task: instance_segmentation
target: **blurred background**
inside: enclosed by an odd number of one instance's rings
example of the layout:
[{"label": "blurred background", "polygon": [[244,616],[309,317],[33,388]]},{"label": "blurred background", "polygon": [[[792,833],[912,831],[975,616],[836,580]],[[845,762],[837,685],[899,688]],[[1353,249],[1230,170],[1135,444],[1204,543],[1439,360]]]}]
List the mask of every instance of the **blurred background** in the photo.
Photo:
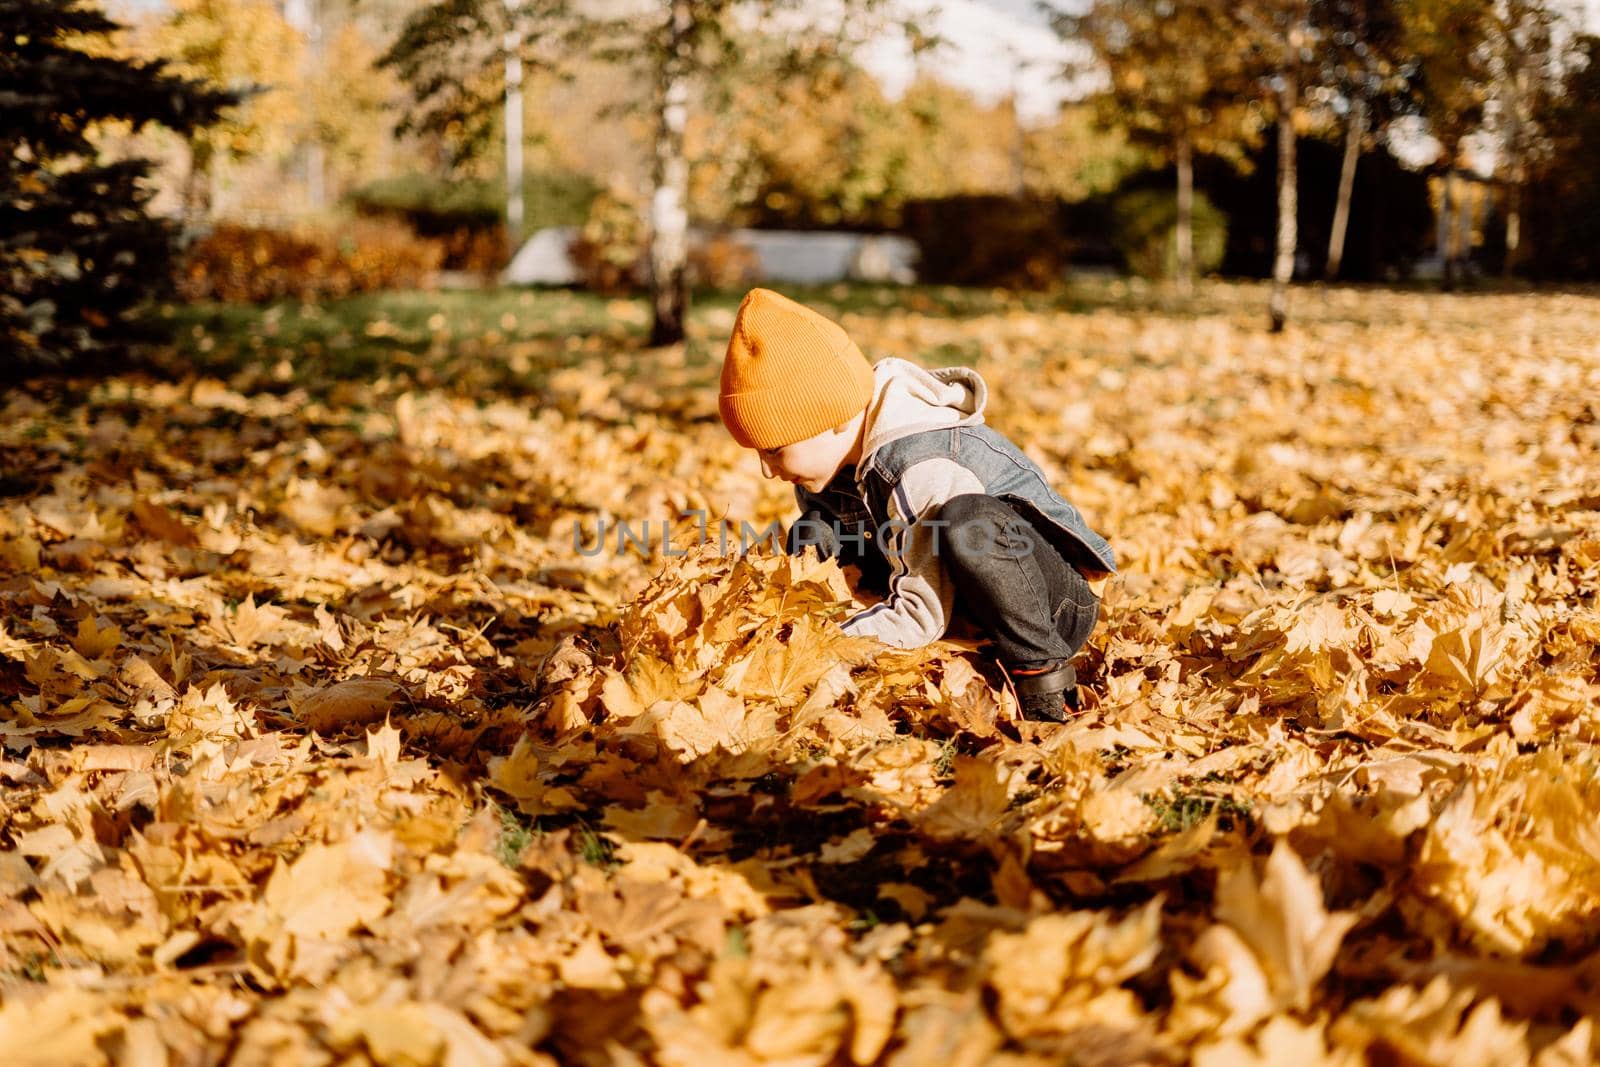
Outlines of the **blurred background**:
[{"label": "blurred background", "polygon": [[57,361],[110,343],[155,298],[248,303],[332,298],[372,289],[545,285],[649,296],[651,343],[679,341],[693,288],[848,281],[1049,289],[1067,278],[1134,275],[1188,294],[1196,277],[1272,278],[1269,325],[1283,327],[1290,283],[1317,280],[1460,286],[1586,281],[1600,275],[1600,4],[1593,0],[846,0],[440,0],[0,0],[12,54],[0,100],[7,159],[0,333],[15,351]]}]

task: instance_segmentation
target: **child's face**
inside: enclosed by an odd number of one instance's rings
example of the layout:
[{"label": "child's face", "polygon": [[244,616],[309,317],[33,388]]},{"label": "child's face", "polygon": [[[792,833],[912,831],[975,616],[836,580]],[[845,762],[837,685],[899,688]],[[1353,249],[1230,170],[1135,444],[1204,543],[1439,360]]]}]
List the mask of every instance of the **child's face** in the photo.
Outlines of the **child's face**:
[{"label": "child's face", "polygon": [[853,441],[849,431],[857,426],[857,419],[843,427],[832,429],[780,448],[758,450],[764,476],[779,478],[801,486],[812,492],[820,492],[836,475],[850,452]]}]

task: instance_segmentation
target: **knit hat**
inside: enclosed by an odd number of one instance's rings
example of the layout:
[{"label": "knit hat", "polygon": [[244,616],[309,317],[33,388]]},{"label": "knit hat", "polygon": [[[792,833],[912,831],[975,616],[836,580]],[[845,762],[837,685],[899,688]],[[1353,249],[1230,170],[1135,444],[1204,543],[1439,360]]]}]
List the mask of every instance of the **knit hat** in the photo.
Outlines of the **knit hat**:
[{"label": "knit hat", "polygon": [[738,310],[721,374],[719,409],[727,429],[742,447],[758,449],[778,448],[813,436],[847,421],[866,408],[875,390],[872,366],[839,326],[815,311],[773,291],[756,287],[745,296]]}]

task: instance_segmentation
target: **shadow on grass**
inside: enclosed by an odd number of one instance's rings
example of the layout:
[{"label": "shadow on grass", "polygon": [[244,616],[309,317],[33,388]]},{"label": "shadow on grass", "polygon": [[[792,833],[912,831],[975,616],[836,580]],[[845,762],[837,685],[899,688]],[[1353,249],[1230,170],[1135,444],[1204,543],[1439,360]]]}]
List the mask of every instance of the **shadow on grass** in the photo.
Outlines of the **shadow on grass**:
[{"label": "shadow on grass", "polygon": [[[627,375],[663,359],[698,385],[714,382],[737,307],[746,289],[696,290],[691,301],[686,344],[673,350],[648,348],[649,302],[643,294],[614,298],[566,289],[495,289],[372,293],[319,303],[286,302],[268,306],[201,304],[166,306],[155,312],[177,335],[157,364],[175,374],[194,372],[227,379],[246,390],[283,391],[299,387],[321,396],[342,383],[371,384],[379,393],[419,387],[479,396],[541,397],[558,371],[601,361],[601,369]],[[1187,297],[1169,285],[1128,278],[1080,274],[1044,291],[851,283],[806,286],[771,283],[773,287],[831,317],[887,318],[908,315],[961,320],[997,315],[1114,313],[1183,321],[1216,316],[1266,323],[1267,283],[1205,280]],[[1454,306],[1422,308],[1411,301],[1440,295],[1432,288],[1299,285],[1291,293],[1292,319],[1303,324],[1338,322],[1367,326],[1424,313],[1433,318]],[[976,338],[970,343],[947,343],[917,354],[925,366],[977,365],[982,352]],[[1469,304],[1479,293],[1459,293],[1447,298]]]},{"label": "shadow on grass", "polygon": [[[264,306],[205,303],[167,306],[157,313],[175,329],[174,355],[180,363],[212,375],[232,375],[253,366],[271,369],[281,360],[289,362],[289,376],[297,384],[366,377],[430,366],[443,371],[455,360],[468,357],[504,365],[503,385],[531,384],[523,364],[571,365],[586,354],[645,349],[649,320],[648,300],[641,295],[612,299],[589,293],[558,289],[491,289],[373,293],[313,304],[287,302]],[[952,287],[851,284],[792,286],[773,283],[775,288],[827,314],[879,317],[904,314],[957,318],[1020,310],[1042,312],[1098,307],[1116,299],[1106,294],[1033,293]],[[688,362],[720,361],[733,315],[746,289],[699,289],[692,295],[686,356]],[[970,353],[948,353],[955,363],[971,359]]]},{"label": "shadow on grass", "polygon": [[270,390],[300,387],[319,393],[341,382],[389,379],[397,384],[470,391],[486,388],[513,395],[539,392],[550,374],[596,353],[636,350],[642,346],[647,324],[642,301],[611,301],[589,294],[562,290],[495,290],[377,292],[321,303],[286,302],[266,306],[205,304],[167,306],[158,313],[175,328],[169,366],[226,378],[242,375],[251,387]]}]

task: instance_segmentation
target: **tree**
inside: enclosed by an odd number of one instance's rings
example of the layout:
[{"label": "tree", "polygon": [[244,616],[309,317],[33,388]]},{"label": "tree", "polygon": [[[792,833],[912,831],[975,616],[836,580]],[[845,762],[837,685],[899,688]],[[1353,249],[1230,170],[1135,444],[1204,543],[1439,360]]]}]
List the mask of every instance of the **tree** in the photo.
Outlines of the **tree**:
[{"label": "tree", "polygon": [[1600,280],[1600,111],[1591,103],[1600,97],[1600,36],[1580,35],[1571,42],[1561,93],[1546,102],[1536,119],[1550,142],[1550,150],[1532,169],[1526,207],[1530,241],[1526,245],[1523,269],[1535,277]]},{"label": "tree", "polygon": [[1265,88],[1275,116],[1277,172],[1277,221],[1269,311],[1270,330],[1280,332],[1287,323],[1288,287],[1293,276],[1298,246],[1298,184],[1296,144],[1304,91],[1315,70],[1324,28],[1315,20],[1312,0],[1242,0],[1231,9],[1239,22],[1259,84]]},{"label": "tree", "polygon": [[301,114],[299,123],[286,128],[294,142],[293,165],[304,177],[306,205],[313,211],[323,211],[341,192],[369,179],[394,148],[392,107],[399,92],[392,75],[377,69],[378,42],[387,40],[391,26],[415,7],[406,0],[272,0],[282,8],[284,23],[299,36],[301,64],[290,82],[281,76],[272,83],[275,89],[292,94]]},{"label": "tree", "polygon": [[150,168],[146,160],[98,161],[89,136],[96,125],[117,120],[137,129],[153,122],[187,134],[213,122],[236,97],[175,76],[160,62],[144,63],[92,52],[93,42],[121,27],[78,0],[0,0],[0,22],[6,26],[7,55],[0,67],[0,349],[11,355],[11,369],[65,361],[116,346],[135,332],[128,312],[155,293],[166,276],[175,238],[171,224],[147,214],[150,191],[142,182]]},{"label": "tree", "polygon": [[[1047,6],[1054,27],[1065,39],[1080,41],[1090,46],[1086,74],[1101,76],[1103,88],[1095,96],[1103,127],[1127,129],[1132,139],[1174,165],[1177,178],[1176,254],[1178,287],[1187,293],[1193,281],[1193,229],[1194,155],[1199,152],[1239,162],[1254,133],[1238,89],[1242,73],[1236,26],[1220,0],[1094,0],[1081,12],[1069,13]],[[1071,73],[1085,73],[1081,63]]]},{"label": "tree", "polygon": [[919,134],[931,133],[924,106],[913,101],[916,88],[892,104],[869,74],[840,57],[786,77],[732,86],[729,107],[703,108],[690,121],[686,148],[696,161],[690,206],[699,218],[781,219],[794,226],[876,223],[895,212],[908,194],[908,184],[926,172],[908,173],[927,161],[913,150]]},{"label": "tree", "polygon": [[1369,134],[1381,131],[1392,117],[1411,106],[1411,64],[1400,47],[1401,27],[1394,0],[1331,0],[1319,8],[1325,25],[1322,84],[1334,93],[1334,110],[1342,110],[1344,146],[1324,273],[1326,280],[1338,277],[1342,263],[1357,165]]},{"label": "tree", "polygon": [[307,116],[295,87],[303,69],[305,39],[283,19],[276,6],[267,0],[174,0],[169,15],[150,32],[146,50],[166,58],[175,72],[249,99],[245,106],[233,109],[221,122],[189,130],[190,170],[184,193],[185,212],[192,218],[204,217],[211,211],[215,165],[221,160],[287,156],[295,147]]},{"label": "tree", "polygon": [[1522,227],[1524,191],[1534,168],[1552,152],[1551,140],[1539,121],[1562,91],[1562,77],[1572,58],[1562,54],[1559,11],[1550,0],[1497,0],[1491,8],[1489,38],[1490,104],[1498,149],[1498,175],[1505,194],[1505,255],[1502,270],[1507,277],[1514,273],[1526,253]]},{"label": "tree", "polygon": [[1397,0],[1401,19],[1402,47],[1416,59],[1418,96],[1431,133],[1442,146],[1436,168],[1441,180],[1441,205],[1439,215],[1439,248],[1446,289],[1454,286],[1458,242],[1454,237],[1454,182],[1464,140],[1481,121],[1490,88],[1489,43],[1493,0]]},{"label": "tree", "polygon": [[1052,124],[1028,130],[1028,184],[1030,192],[1075,201],[1110,192],[1126,177],[1148,166],[1147,151],[1129,141],[1127,133],[1118,126],[1106,127],[1092,103],[1075,102],[1064,104]]},{"label": "tree", "polygon": [[[697,170],[696,202],[704,218],[720,207],[724,216],[760,218],[792,226],[890,226],[898,224],[902,207],[910,200],[979,193],[1016,193],[1016,143],[1005,102],[988,108],[960,90],[923,77],[914,81],[897,101],[888,100],[872,75],[841,58],[789,78],[736,87],[733,106],[691,126],[691,154],[704,161]],[[716,143],[702,142],[699,128],[717,126]],[[735,189],[742,205],[728,211],[725,191]]]},{"label": "tree", "polygon": [[[838,55],[848,47],[856,21],[887,7],[885,0],[847,0],[838,6],[849,22],[827,29],[819,27],[813,7],[798,0],[760,0],[753,4],[727,0],[522,0],[437,0],[413,15],[384,59],[412,89],[419,102],[419,113],[402,127],[484,134],[505,87],[506,52],[515,49],[521,62],[541,69],[560,68],[570,56],[600,57],[631,73],[642,72],[649,89],[643,104],[651,118],[652,171],[649,216],[653,345],[681,341],[688,301],[686,274],[690,164],[685,138],[697,103],[728,100],[734,84],[783,74]],[[751,57],[768,51],[749,45],[781,36],[784,44],[777,65],[754,66]],[[907,24],[915,47],[933,43]],[[752,20],[767,28],[760,33],[749,27]]]},{"label": "tree", "polygon": [[391,139],[391,105],[399,90],[390,76],[374,67],[379,53],[354,22],[347,22],[326,34],[320,67],[313,72],[305,98],[308,105],[306,139],[313,152],[311,180],[314,187],[325,183],[319,172],[326,166],[331,191],[319,196],[314,190],[310,198],[315,208],[353,181],[368,179]]}]

